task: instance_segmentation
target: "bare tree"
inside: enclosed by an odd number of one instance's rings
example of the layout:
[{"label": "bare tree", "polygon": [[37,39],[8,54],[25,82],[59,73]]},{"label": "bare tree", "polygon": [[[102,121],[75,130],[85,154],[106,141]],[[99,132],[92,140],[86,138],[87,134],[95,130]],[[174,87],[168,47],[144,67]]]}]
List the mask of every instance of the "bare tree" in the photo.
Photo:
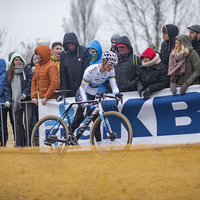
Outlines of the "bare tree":
[{"label": "bare tree", "polygon": [[50,41],[48,40],[43,39],[39,38],[37,38],[35,43],[31,43],[28,41],[25,43],[24,41],[20,43],[22,48],[21,53],[21,54],[28,64],[31,60],[31,58],[34,53],[35,48],[39,47],[37,46],[45,45],[50,46]]},{"label": "bare tree", "polygon": [[[159,50],[161,41],[161,30],[163,25],[171,23],[177,25],[179,29],[187,30],[181,27],[186,27],[189,22],[191,25],[191,19],[190,17],[192,13],[192,7],[195,8],[194,0],[190,0],[189,5],[187,0],[119,0],[118,3],[112,6],[114,1],[110,2],[109,8],[111,8],[112,17],[113,19],[109,22],[115,25],[116,29],[121,30],[120,33],[128,36],[131,41],[133,45],[134,51],[139,54],[139,52],[151,44],[155,45],[156,49]],[[106,7],[108,3],[107,1]]]},{"label": "bare tree", "polygon": [[100,27],[100,20],[97,15],[96,17],[94,14],[95,2],[95,0],[71,0],[71,4],[70,19],[65,19],[64,17],[63,23],[64,31],[67,32],[74,32],[76,33],[80,43],[84,45],[84,46],[88,45],[90,41],[94,39],[95,36],[97,31]]},{"label": "bare tree", "polygon": [[2,51],[3,46],[4,48],[4,42],[7,35],[7,32],[6,27],[2,27],[1,29],[0,27],[0,54]]}]

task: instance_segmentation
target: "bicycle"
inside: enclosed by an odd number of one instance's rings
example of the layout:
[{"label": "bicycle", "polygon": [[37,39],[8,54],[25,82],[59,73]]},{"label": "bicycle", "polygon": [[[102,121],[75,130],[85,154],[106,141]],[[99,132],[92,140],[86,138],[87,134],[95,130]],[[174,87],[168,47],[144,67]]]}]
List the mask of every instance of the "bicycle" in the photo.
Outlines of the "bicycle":
[{"label": "bicycle", "polygon": [[[133,133],[131,125],[128,119],[122,114],[116,111],[110,111],[104,112],[102,104],[102,100],[106,100],[106,98],[111,98],[116,100],[116,104],[110,108],[117,107],[120,100],[114,96],[108,95],[103,92],[96,95],[95,100],[93,100],[82,102],[77,102],[71,103],[67,106],[64,96],[67,90],[54,91],[63,96],[63,100],[65,108],[65,110],[61,116],[61,117],[51,115],[44,117],[38,121],[34,128],[32,132],[31,142],[33,147],[40,146],[39,148],[33,148],[36,154],[40,159],[44,159],[42,157],[49,159],[46,155],[54,155],[53,159],[57,159],[62,156],[67,149],[72,145],[75,145],[74,141],[79,140],[81,136],[87,128],[91,122],[96,118],[96,120],[93,123],[90,133],[90,144],[93,150],[99,158],[103,158],[108,155],[109,151],[114,151],[118,150],[119,154],[118,157],[123,156],[125,152],[129,149],[132,142]],[[71,107],[76,104],[76,105],[83,104],[89,104],[93,110],[91,114],[78,133],[76,138],[71,131],[71,123],[69,113]],[[96,140],[95,135],[96,131],[100,131],[101,139],[100,145]],[[84,112],[86,115],[87,108],[86,106]],[[64,119],[68,120],[66,125]],[[64,139],[60,138],[64,135]],[[97,118],[97,114],[99,115]]]}]

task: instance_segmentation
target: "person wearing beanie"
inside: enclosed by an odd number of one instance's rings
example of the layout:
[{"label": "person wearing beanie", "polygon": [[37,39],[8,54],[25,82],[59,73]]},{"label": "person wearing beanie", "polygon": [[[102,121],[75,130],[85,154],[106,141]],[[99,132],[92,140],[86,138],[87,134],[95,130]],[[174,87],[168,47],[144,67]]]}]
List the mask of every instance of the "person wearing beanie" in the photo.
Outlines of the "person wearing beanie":
[{"label": "person wearing beanie", "polygon": [[176,94],[178,92],[177,91],[176,87],[179,86],[180,88],[180,93],[181,95],[185,94],[186,91],[190,85],[195,85],[200,83],[199,77],[200,75],[200,61],[198,53],[194,50],[189,36],[187,35],[179,34],[175,39],[173,45],[173,49],[170,55],[169,60],[168,76],[170,76],[170,87],[172,94]]},{"label": "person wearing beanie", "polygon": [[116,46],[116,44],[118,40],[120,37],[120,35],[119,34],[116,34],[112,35],[112,36],[110,40],[111,42],[111,46],[110,51],[112,51],[116,53],[117,53]]},{"label": "person wearing beanie", "polygon": [[148,99],[152,93],[163,89],[169,87],[169,78],[167,75],[167,66],[161,62],[161,60],[158,53],[157,53],[150,47],[149,47],[141,54],[140,58],[142,59],[142,66],[138,67],[138,73],[137,90],[141,98],[143,96],[144,99]]},{"label": "person wearing beanie", "polygon": [[[14,114],[13,116],[15,123],[16,132],[15,133],[15,138],[16,146],[25,146],[30,145],[32,129],[32,123],[34,108],[32,103],[28,103],[27,106],[27,110],[25,110],[25,104],[20,102],[26,101],[30,101],[30,95],[31,83],[33,75],[31,68],[27,65],[24,59],[20,54],[16,53],[14,53],[11,57],[8,70],[6,73],[5,81],[4,85],[5,101],[5,106],[8,107],[12,106],[12,110]],[[28,127],[24,128],[23,119],[23,115],[28,121]],[[28,136],[28,132],[29,133],[29,141],[27,140]],[[27,129],[28,131],[27,133],[26,131]]]},{"label": "person wearing beanie", "polygon": [[189,36],[192,42],[192,47],[193,45],[194,50],[196,50],[200,57],[200,25],[193,25],[188,27],[189,31]]},{"label": "person wearing beanie", "polygon": [[42,105],[45,105],[47,100],[50,99],[56,99],[58,95],[53,91],[59,89],[59,83],[58,70],[56,65],[50,60],[51,58],[51,50],[48,46],[44,45],[41,46],[37,47],[34,51],[36,55],[37,61],[38,59],[38,64],[36,64],[31,86],[31,95],[32,103],[36,104],[37,106],[38,99],[42,99],[41,100]]},{"label": "person wearing beanie", "polygon": [[169,56],[172,50],[173,45],[173,41],[175,37],[179,34],[179,30],[178,27],[172,24],[168,24],[162,27],[162,33],[163,41],[161,45],[160,56],[161,62],[168,66],[169,60]]}]

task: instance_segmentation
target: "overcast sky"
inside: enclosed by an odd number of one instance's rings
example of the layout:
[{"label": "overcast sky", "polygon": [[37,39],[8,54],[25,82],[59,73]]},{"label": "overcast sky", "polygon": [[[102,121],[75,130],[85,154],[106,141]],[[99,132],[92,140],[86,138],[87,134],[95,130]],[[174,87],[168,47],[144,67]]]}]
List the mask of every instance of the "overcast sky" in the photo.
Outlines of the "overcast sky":
[{"label": "overcast sky", "polygon": [[[65,33],[62,27],[63,22],[63,18],[69,18],[70,4],[70,0],[33,0],[35,1],[27,0],[0,0],[1,4],[0,20],[0,28],[6,27],[7,32],[7,36],[4,44],[5,50],[0,57],[7,60],[8,53],[16,49],[19,51],[20,47],[20,43],[23,41],[26,43],[35,43],[37,38],[40,38],[45,40],[50,40],[51,43],[57,41],[63,42],[63,37]],[[102,43],[108,40],[108,48],[110,44],[109,41],[111,35],[115,33],[111,30],[107,38],[103,37],[104,38],[100,41],[101,35],[94,38],[98,40]],[[96,9],[100,10],[100,7],[102,0],[97,0],[97,4]]]}]

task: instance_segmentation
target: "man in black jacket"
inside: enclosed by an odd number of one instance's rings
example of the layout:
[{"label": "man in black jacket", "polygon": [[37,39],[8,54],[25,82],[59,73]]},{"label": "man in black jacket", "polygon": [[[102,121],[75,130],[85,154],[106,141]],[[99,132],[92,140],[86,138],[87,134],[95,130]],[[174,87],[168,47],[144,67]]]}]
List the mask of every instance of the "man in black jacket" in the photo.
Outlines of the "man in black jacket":
[{"label": "man in black jacket", "polygon": [[67,97],[74,97],[76,93],[76,92],[80,85],[82,80],[83,74],[86,68],[89,66],[90,60],[86,52],[86,47],[79,45],[79,43],[77,37],[75,33],[66,33],[64,36],[63,42],[63,46],[64,50],[61,52],[60,57],[60,78],[61,84],[60,86],[61,90],[70,90],[72,91],[67,94]]},{"label": "man in black jacket", "polygon": [[118,54],[118,60],[119,58],[118,64],[116,64],[114,68],[115,70],[115,76],[120,93],[121,92],[135,91],[137,90],[136,83],[137,76],[136,72],[137,67],[141,65],[141,60],[137,55],[133,54],[133,49],[130,41],[127,36],[123,36],[118,39],[116,46]]},{"label": "man in black jacket", "polygon": [[194,50],[196,50],[200,57],[200,26],[198,25],[193,25],[189,27],[188,26],[189,32],[189,36],[192,42],[192,47],[193,45]]}]

